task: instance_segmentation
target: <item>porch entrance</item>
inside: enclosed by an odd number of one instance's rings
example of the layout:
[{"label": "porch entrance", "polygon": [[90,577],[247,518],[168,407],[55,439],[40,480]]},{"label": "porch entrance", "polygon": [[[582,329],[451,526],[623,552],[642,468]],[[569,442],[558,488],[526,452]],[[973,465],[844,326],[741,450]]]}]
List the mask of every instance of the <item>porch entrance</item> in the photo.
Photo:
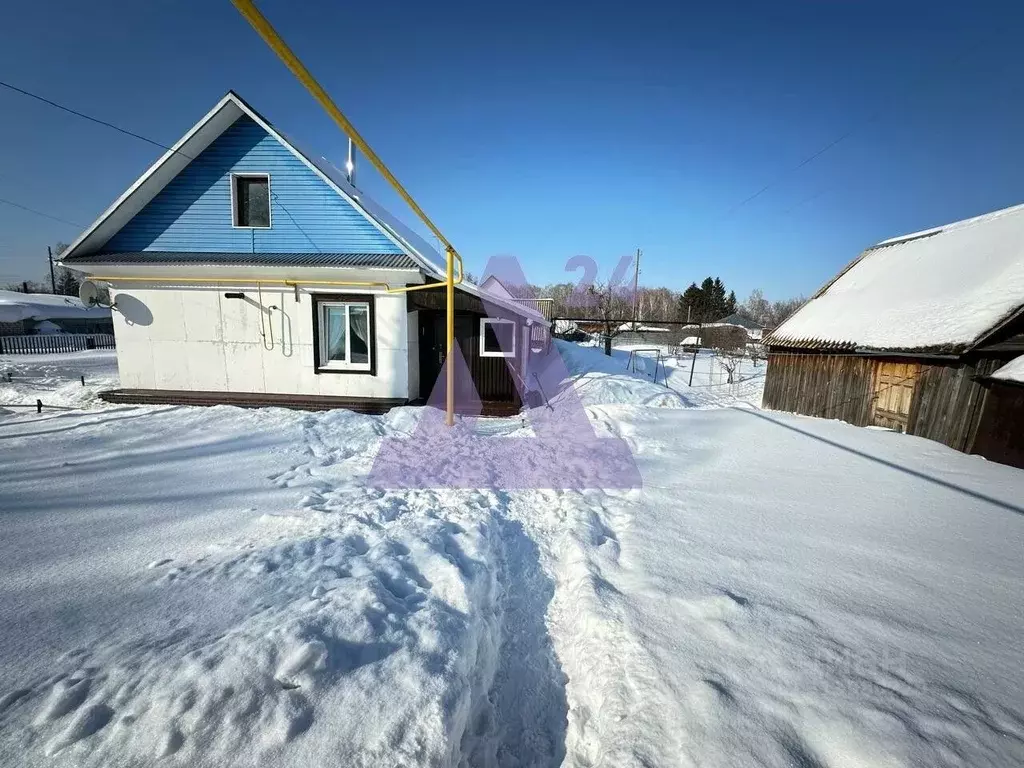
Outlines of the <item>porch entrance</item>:
[{"label": "porch entrance", "polygon": [[[520,398],[508,364],[516,364],[516,359],[480,357],[480,316],[468,313],[456,313],[455,318],[455,340],[469,369],[478,395],[483,402],[485,413],[503,411],[516,412],[520,405]],[[441,374],[446,354],[446,320],[444,312],[419,309],[419,338],[420,398],[427,402]],[[506,403],[508,407],[495,409],[489,404]]]}]

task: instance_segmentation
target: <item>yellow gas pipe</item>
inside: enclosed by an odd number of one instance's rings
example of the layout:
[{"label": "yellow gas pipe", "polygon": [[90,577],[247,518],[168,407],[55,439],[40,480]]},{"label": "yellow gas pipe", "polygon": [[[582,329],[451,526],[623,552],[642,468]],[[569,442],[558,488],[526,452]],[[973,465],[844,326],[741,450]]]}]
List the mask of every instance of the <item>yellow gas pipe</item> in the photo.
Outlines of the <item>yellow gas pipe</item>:
[{"label": "yellow gas pipe", "polygon": [[[251,0],[231,0],[236,8],[266,43],[375,167],[430,230],[444,244],[446,253],[447,350],[446,361],[446,424],[451,427],[454,423],[454,366],[451,358],[454,348],[454,286],[462,282],[463,274],[462,260],[454,248],[348,120],[308,70],[291,50]],[[391,292],[402,292],[421,289],[432,286],[421,285],[387,290]],[[458,275],[456,280],[453,264],[458,261]]]}]

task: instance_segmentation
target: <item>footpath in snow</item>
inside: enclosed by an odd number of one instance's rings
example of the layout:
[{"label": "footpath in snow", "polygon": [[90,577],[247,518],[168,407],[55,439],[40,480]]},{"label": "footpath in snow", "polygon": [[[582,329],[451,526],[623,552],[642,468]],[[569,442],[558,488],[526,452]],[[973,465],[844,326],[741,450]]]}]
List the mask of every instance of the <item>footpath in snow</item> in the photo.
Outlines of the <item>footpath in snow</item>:
[{"label": "footpath in snow", "polygon": [[[1024,611],[1024,474],[917,438],[755,410],[757,380],[708,391],[656,384],[594,350],[560,344],[594,429],[627,440],[644,480],[639,490],[374,490],[364,482],[381,439],[410,435],[423,411],[407,407],[381,417],[228,408],[102,407],[82,412],[0,415],[0,766],[229,765],[634,766],[1015,766],[1024,763]],[[493,440],[530,433],[519,418],[480,424]]]}]

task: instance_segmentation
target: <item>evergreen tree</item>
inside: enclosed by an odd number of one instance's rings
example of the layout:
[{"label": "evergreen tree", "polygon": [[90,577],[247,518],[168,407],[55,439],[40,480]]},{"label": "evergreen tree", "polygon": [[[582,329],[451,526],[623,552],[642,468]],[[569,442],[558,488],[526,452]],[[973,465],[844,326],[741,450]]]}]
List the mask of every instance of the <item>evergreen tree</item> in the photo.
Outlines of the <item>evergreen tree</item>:
[{"label": "evergreen tree", "polygon": [[713,292],[710,298],[708,309],[711,315],[707,321],[714,321],[722,318],[726,305],[726,294],[725,287],[720,278],[715,277],[713,283]]},{"label": "evergreen tree", "polygon": [[683,321],[700,322],[703,314],[704,306],[704,295],[701,289],[694,282],[690,285],[679,298],[679,319]]}]

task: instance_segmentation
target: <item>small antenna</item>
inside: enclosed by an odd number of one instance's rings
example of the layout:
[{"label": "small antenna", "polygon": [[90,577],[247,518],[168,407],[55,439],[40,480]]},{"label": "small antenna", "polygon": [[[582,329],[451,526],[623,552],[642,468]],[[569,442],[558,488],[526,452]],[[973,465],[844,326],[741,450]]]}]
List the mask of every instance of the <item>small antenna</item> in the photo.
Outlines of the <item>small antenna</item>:
[{"label": "small antenna", "polygon": [[348,140],[348,152],[345,167],[347,181],[353,186],[355,186],[355,154],[356,150],[353,142],[350,137]]}]

